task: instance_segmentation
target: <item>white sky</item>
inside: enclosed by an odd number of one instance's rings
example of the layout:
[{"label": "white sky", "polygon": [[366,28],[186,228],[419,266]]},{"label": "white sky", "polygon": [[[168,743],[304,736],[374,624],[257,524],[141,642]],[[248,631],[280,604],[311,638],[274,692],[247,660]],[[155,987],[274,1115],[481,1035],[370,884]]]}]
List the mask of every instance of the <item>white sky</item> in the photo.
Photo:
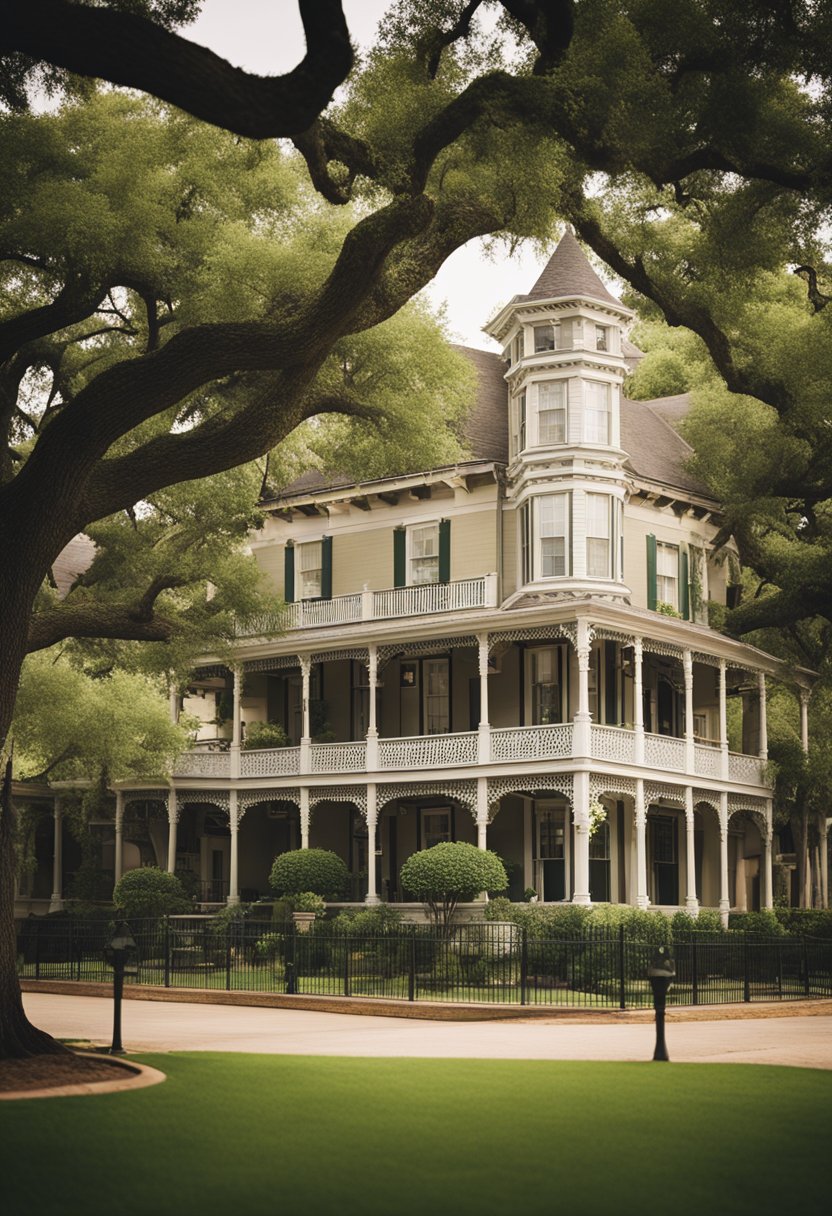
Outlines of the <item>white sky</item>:
[{"label": "white sky", "polygon": [[[200,18],[180,32],[194,41],[207,46],[237,66],[265,75],[280,74],[294,67],[306,51],[296,0],[204,0]],[[467,345],[488,349],[498,348],[481,330],[481,326],[512,296],[529,290],[546,262],[524,247],[511,256],[491,260],[484,255],[480,240],[456,251],[445,263],[427,291],[434,304],[445,303],[453,336]],[[344,0],[344,8],[353,40],[362,48],[372,45],[377,23],[390,0]]]}]

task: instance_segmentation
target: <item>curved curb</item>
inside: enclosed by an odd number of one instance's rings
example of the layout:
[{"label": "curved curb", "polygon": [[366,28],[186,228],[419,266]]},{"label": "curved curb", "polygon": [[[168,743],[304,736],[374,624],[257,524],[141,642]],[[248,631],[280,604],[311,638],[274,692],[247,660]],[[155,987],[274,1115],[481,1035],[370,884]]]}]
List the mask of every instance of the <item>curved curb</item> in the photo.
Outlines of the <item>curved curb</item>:
[{"label": "curved curb", "polygon": [[[166,1080],[166,1074],[155,1068],[134,1062],[129,1062],[114,1058],[108,1058],[108,1063],[123,1071],[124,1076],[116,1080],[78,1083],[31,1090],[0,1092],[0,1100],[18,1100],[72,1096],[91,1096],[144,1088],[158,1084]],[[101,1059],[100,1053],[92,1052],[77,1052],[77,1056]]]}]

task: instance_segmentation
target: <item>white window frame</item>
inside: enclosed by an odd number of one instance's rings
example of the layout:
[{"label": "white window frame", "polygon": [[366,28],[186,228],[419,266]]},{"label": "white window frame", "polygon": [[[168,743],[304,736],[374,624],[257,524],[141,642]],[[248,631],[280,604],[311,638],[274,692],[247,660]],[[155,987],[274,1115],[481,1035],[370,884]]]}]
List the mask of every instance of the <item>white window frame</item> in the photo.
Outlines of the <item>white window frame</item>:
[{"label": "white window frame", "polygon": [[[546,646],[530,647],[527,651],[526,683],[528,690],[526,710],[526,721],[533,725],[546,725],[566,722],[568,718],[567,691],[568,675],[568,656],[564,642]],[[536,700],[536,688],[549,688],[556,690],[552,696],[551,709],[541,712]],[[535,678],[545,663],[549,663],[550,680]]]},{"label": "white window frame", "polygon": [[[439,520],[408,525],[406,529],[406,585],[411,586],[433,585],[439,583]],[[417,552],[422,542],[419,533],[426,533],[430,529],[434,537],[434,553]],[[432,572],[433,577],[420,577],[425,570]]]},{"label": "white window frame", "polygon": [[527,394],[525,388],[513,399],[513,413],[514,417],[513,438],[514,455],[517,455],[524,450],[527,445],[528,435],[528,423]]},{"label": "white window frame", "polygon": [[[586,493],[586,528],[585,533],[586,555],[586,574],[588,578],[611,579],[613,575],[613,526],[612,511],[613,497],[607,494]],[[599,568],[601,564],[598,560],[601,541],[605,546],[605,557],[603,572]],[[605,535],[600,529],[605,528]]]},{"label": "white window frame", "polygon": [[[298,543],[294,546],[295,576],[295,588],[296,598],[300,600],[319,599],[322,595],[323,551],[323,544],[322,540]],[[317,564],[312,564],[313,556],[317,556]],[[318,550],[316,555],[313,550]]]},{"label": "white window frame", "polygon": [[[571,524],[570,495],[566,492],[557,494],[537,496],[535,500],[534,537],[534,578],[548,581],[553,579],[568,577],[571,571]],[[556,554],[557,546],[548,546],[552,550],[546,561],[553,560],[557,563],[562,557],[563,567],[562,573],[544,574],[544,554],[545,542],[559,539],[563,541],[562,554]],[[547,503],[553,503],[553,530],[543,534],[544,512],[548,510]],[[558,522],[562,523],[562,531],[554,530]],[[561,521],[556,518],[559,511],[561,515]]]},{"label": "white window frame", "polygon": [[[657,603],[665,603],[675,610],[679,611],[679,545],[657,541],[656,548],[656,597]],[[662,571],[663,558],[667,566],[672,566],[672,573],[667,570]]]},{"label": "white window frame", "polygon": [[[609,444],[611,432],[611,386],[607,381],[587,380],[584,384],[584,438],[587,443]],[[603,389],[604,403],[602,408],[592,399],[597,389]]]},{"label": "white window frame", "polygon": [[607,353],[610,351],[610,327],[597,324],[595,326],[595,351]]},{"label": "white window frame", "polygon": [[[540,446],[552,446],[566,443],[568,436],[568,401],[567,382],[563,380],[549,380],[536,382],[536,409],[537,441]],[[554,434],[550,431],[544,432],[544,415],[552,416],[546,423],[552,422]],[[556,403],[548,402],[544,399],[551,393]],[[561,415],[559,420],[553,416]]]},{"label": "white window frame", "polygon": [[[534,354],[542,354],[561,349],[561,326],[559,321],[542,323],[533,326],[534,350]],[[542,333],[545,330],[551,330],[551,345],[539,345],[538,333]]]},{"label": "white window frame", "polygon": [[[432,659],[424,659],[422,663],[422,686],[424,733],[428,735],[446,734],[450,731],[451,721],[451,682],[450,664],[448,658],[436,658]],[[436,693],[431,692],[431,674],[436,674],[444,683],[444,692]],[[433,699],[442,705],[439,715],[441,722],[431,721],[431,703]]]}]

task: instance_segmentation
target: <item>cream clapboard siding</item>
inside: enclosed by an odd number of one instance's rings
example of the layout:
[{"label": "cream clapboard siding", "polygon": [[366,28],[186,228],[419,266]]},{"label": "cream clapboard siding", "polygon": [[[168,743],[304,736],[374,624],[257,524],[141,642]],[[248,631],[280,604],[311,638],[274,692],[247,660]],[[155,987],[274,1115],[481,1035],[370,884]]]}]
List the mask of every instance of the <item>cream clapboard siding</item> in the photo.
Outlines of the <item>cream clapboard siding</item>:
[{"label": "cream clapboard siding", "polygon": [[332,595],[336,597],[361,591],[365,584],[371,590],[383,590],[393,586],[393,524],[388,528],[375,528],[371,530],[334,533],[332,546],[333,574]]},{"label": "cream clapboard siding", "polygon": [[476,578],[497,570],[496,526],[494,516],[495,506],[487,510],[450,516],[451,522],[450,540],[451,580]]},{"label": "cream clapboard siding", "polygon": [[253,551],[256,562],[269,581],[269,588],[282,596],[284,591],[284,546],[277,542],[273,544],[258,546]]}]

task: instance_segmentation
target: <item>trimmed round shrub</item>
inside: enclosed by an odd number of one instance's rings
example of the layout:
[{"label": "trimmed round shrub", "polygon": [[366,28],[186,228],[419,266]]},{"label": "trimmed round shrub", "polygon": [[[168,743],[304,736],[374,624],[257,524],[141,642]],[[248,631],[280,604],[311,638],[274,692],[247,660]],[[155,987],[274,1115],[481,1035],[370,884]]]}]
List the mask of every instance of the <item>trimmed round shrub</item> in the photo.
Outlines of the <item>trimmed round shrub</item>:
[{"label": "trimmed round shrub", "polygon": [[326,899],[336,898],[344,891],[348,877],[347,865],[333,851],[320,849],[293,850],[282,854],[275,858],[270,875],[270,884],[277,896],[294,896],[304,892],[311,892]]},{"label": "trimmed round shrub", "polygon": [[502,861],[493,851],[480,849],[471,844],[460,842],[444,842],[411,855],[401,868],[400,876],[402,887],[427,905],[436,924],[447,927],[451,922],[458,903],[472,900],[483,891],[500,892],[508,887],[508,878]]},{"label": "trimmed round shrub", "polygon": [[283,748],[289,745],[290,740],[282,726],[276,723],[266,722],[253,722],[246,725],[243,750]]},{"label": "trimmed round shrub", "polygon": [[181,882],[175,875],[156,867],[142,867],[126,872],[115,886],[113,893],[113,902],[119,912],[127,918],[148,918],[192,911],[192,904],[187,898]]}]

